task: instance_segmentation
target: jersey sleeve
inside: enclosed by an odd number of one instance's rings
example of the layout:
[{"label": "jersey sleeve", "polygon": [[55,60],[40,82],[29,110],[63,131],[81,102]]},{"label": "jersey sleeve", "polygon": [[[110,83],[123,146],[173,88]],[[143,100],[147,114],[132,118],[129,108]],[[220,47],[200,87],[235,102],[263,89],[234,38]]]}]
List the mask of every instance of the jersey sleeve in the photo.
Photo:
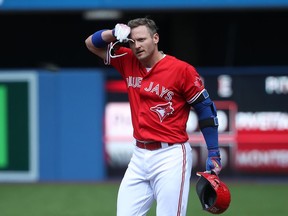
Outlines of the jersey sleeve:
[{"label": "jersey sleeve", "polygon": [[200,76],[194,67],[188,64],[184,72],[183,81],[183,85],[182,86],[185,98],[188,103],[192,103],[201,93],[204,88],[204,86],[203,81],[202,81]]}]

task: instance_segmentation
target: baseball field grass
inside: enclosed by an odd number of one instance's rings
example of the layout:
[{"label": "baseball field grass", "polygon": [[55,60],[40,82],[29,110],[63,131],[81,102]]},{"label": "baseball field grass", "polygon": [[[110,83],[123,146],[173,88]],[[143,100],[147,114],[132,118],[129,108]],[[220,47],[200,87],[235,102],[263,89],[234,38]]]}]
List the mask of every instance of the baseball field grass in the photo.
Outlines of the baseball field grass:
[{"label": "baseball field grass", "polygon": [[[0,183],[0,216],[116,216],[116,203],[117,191],[120,183],[117,180],[112,182],[98,183],[31,183],[27,184],[17,183]],[[238,182],[236,180],[225,182],[231,190],[232,200],[229,209],[221,215],[226,216],[283,216],[288,215],[288,182],[266,182],[259,182],[255,181],[247,182]],[[191,188],[187,216],[203,216],[211,214],[203,211],[195,191],[195,182],[191,182]],[[155,216],[155,204],[147,216]]]}]

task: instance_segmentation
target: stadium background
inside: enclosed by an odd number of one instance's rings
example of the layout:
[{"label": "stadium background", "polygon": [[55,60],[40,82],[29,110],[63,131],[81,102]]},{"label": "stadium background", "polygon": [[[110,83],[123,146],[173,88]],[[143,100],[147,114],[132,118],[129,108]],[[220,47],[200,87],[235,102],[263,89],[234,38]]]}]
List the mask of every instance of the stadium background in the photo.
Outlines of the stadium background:
[{"label": "stadium background", "polygon": [[[132,140],[126,93],[119,75],[113,69],[105,67],[101,61],[87,51],[84,42],[85,38],[96,30],[104,28],[113,28],[116,22],[126,22],[131,18],[149,16],[158,22],[160,38],[160,49],[190,63],[196,67],[207,84],[209,91],[218,104],[222,123],[227,126],[220,132],[220,144],[224,162],[223,177],[287,177],[288,165],[288,131],[287,102],[288,86],[287,37],[288,5],[286,1],[221,1],[169,1],[165,2],[157,1],[134,2],[124,1],[35,1],[1,0],[0,5],[1,38],[0,43],[0,113],[1,119],[0,158],[0,180],[4,182],[25,181],[31,182],[48,181],[98,181],[121,177],[129,159]],[[197,128],[191,127],[189,132],[196,160],[194,170],[203,169],[205,150],[201,136]]]}]

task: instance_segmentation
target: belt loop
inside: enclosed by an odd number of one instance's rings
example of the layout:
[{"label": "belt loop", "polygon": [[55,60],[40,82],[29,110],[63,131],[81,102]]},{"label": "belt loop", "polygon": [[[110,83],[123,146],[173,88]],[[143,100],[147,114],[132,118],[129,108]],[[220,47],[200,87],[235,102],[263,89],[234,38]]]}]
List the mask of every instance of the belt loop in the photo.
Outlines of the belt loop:
[{"label": "belt loop", "polygon": [[168,143],[164,142],[161,142],[161,147],[163,148],[167,148],[169,146]]}]

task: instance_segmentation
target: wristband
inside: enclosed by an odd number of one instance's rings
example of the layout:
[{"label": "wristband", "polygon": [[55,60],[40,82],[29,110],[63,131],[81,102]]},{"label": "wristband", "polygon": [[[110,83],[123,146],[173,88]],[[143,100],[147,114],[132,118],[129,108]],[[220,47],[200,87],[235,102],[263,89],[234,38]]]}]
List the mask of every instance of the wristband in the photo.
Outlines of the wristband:
[{"label": "wristband", "polygon": [[209,150],[208,153],[208,157],[220,157],[220,153],[219,149],[214,149],[216,150]]},{"label": "wristband", "polygon": [[116,38],[115,33],[115,27],[112,31],[112,35]]},{"label": "wristband", "polygon": [[106,47],[109,43],[109,42],[104,41],[102,37],[102,32],[106,31],[106,29],[102,30],[100,30],[96,32],[92,35],[92,42],[94,46],[98,48],[102,48]]}]

